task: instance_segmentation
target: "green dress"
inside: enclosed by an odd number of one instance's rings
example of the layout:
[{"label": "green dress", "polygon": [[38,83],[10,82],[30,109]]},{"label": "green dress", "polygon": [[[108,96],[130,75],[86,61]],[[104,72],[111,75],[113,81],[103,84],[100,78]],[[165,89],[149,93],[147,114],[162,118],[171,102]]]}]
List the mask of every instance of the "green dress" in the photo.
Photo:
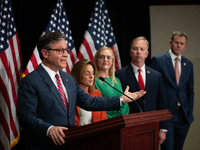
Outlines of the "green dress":
[{"label": "green dress", "polygon": [[[122,96],[122,94],[117,91],[116,90],[112,88],[104,82],[101,81],[96,77],[95,85],[96,89],[100,90],[101,92],[103,97],[107,97]],[[112,118],[117,116],[126,115],[124,114],[129,114],[129,108],[128,103],[125,104],[120,107],[120,110],[114,111],[106,111],[108,118]],[[117,78],[115,78],[117,82],[118,83],[114,82],[113,84],[112,79],[113,78],[109,77],[104,79],[111,85],[120,91],[123,92],[121,83],[119,79]]]}]

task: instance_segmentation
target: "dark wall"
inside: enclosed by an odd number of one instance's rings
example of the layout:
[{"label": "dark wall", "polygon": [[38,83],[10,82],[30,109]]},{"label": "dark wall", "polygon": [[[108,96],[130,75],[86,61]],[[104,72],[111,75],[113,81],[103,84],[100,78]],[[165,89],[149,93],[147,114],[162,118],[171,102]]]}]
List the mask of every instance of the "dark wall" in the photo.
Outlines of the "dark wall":
[{"label": "dark wall", "polygon": [[[121,58],[122,66],[129,64],[130,60],[129,51],[130,43],[132,39],[138,36],[145,36],[150,41],[150,30],[149,11],[149,7],[148,0],[143,0],[141,3],[137,1],[133,1],[111,0],[106,0],[107,7],[110,17],[116,39],[119,49],[120,56]],[[32,1],[22,0],[11,0],[13,7],[17,29],[19,36],[24,67],[26,67],[28,61],[36,45],[37,41],[46,27],[48,23],[51,14],[56,4],[57,0],[36,0]],[[94,9],[95,4],[96,0],[63,0],[64,5],[67,13],[76,49],[78,51],[89,22],[89,20]]]}]

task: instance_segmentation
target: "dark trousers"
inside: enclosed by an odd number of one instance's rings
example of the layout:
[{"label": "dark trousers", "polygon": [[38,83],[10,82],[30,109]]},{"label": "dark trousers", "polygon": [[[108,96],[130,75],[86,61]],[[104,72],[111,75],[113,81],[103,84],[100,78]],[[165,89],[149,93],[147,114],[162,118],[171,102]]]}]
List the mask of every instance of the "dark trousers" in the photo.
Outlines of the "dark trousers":
[{"label": "dark trousers", "polygon": [[175,114],[173,116],[169,121],[168,124],[168,131],[166,135],[166,139],[162,145],[161,146],[161,150],[182,150],[183,148],[184,142],[188,132],[190,125],[183,114],[183,111],[181,107],[180,108],[176,110]]},{"label": "dark trousers", "polygon": [[26,130],[22,130],[21,132],[20,130],[20,139],[18,143],[11,149],[14,150],[67,150],[69,149],[68,144],[69,143],[66,143],[60,146],[56,146],[51,139],[51,138],[44,136],[46,135],[42,136],[35,137],[33,136],[28,136],[26,132]]},{"label": "dark trousers", "polygon": [[62,145],[55,145],[50,137],[47,137],[46,135],[38,136],[36,133],[34,138],[34,136],[30,136],[30,133],[29,135],[27,131],[26,137],[27,136],[25,140],[26,149],[24,150],[68,150],[68,143],[66,143]]}]

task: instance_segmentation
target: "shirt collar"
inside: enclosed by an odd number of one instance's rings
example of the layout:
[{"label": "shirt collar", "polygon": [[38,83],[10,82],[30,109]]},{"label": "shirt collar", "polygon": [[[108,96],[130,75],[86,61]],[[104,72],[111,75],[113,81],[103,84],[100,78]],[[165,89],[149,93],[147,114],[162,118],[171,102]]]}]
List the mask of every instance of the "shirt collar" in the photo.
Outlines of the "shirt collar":
[{"label": "shirt collar", "polygon": [[54,71],[42,63],[41,64],[42,66],[47,72],[52,79],[54,79],[56,74],[59,74],[60,77],[59,71],[57,72]]},{"label": "shirt collar", "polygon": [[141,69],[143,73],[144,71],[145,73],[145,64],[140,68],[135,65],[131,62],[131,66],[132,66],[134,72],[137,73],[138,73],[138,69]]},{"label": "shirt collar", "polygon": [[173,61],[175,61],[175,58],[178,57],[181,62],[181,55],[177,56],[171,51],[171,48],[169,51],[170,56]]}]

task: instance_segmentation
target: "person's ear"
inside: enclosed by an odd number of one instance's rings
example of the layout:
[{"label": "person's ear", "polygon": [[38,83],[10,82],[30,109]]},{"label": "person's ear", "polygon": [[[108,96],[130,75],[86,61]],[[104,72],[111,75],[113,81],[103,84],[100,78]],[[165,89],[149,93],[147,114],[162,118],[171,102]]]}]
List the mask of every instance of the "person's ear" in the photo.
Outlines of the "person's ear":
[{"label": "person's ear", "polygon": [[48,58],[48,51],[46,49],[42,49],[41,51],[41,55],[42,54],[44,58]]},{"label": "person's ear", "polygon": [[170,39],[169,43],[170,47],[172,45],[172,41]]}]

